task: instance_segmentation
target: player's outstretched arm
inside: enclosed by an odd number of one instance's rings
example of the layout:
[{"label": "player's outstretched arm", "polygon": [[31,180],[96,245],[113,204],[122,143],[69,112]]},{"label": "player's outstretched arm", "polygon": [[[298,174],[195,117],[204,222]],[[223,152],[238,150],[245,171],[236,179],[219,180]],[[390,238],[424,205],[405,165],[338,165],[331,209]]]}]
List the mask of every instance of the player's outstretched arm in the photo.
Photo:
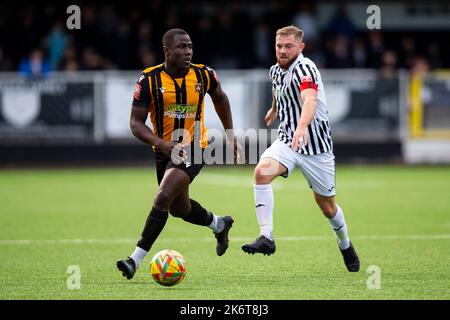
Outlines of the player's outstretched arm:
[{"label": "player's outstretched arm", "polygon": [[235,160],[238,163],[245,163],[245,155],[242,148],[236,139],[234,134],[233,123],[230,105],[229,100],[226,94],[221,87],[220,83],[219,81],[216,90],[210,94],[216,112],[220,119],[225,130],[227,135],[228,143],[232,143],[233,145]]}]

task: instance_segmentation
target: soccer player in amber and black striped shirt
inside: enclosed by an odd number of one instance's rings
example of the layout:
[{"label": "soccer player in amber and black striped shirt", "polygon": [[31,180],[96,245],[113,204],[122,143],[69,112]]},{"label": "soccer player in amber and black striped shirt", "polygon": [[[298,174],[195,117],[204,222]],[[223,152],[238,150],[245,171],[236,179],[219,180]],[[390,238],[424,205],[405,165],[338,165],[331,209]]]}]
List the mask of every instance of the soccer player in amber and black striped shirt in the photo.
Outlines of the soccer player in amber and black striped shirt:
[{"label": "soccer player in amber and black striped shirt", "polygon": [[[204,65],[191,63],[193,52],[192,43],[188,34],[183,29],[170,29],[163,37],[163,45],[165,56],[165,63],[145,69],[137,82],[132,105],[130,124],[133,134],[143,142],[152,146],[155,152],[157,176],[159,187],[139,241],[133,253],[126,259],[117,261],[117,268],[129,279],[133,277],[136,270],[164,227],[169,213],[190,223],[211,228],[217,240],[216,252],[219,256],[223,255],[228,247],[228,233],[234,221],[231,216],[217,216],[207,210],[194,200],[189,198],[189,186],[203,166],[203,161],[187,161],[186,145],[193,146],[193,150],[203,150],[208,147],[207,131],[204,125],[204,97],[207,92],[211,97],[216,111],[228,135],[228,141],[234,144],[235,159],[241,163],[244,153],[229,129],[233,129],[232,117],[228,98],[222,89],[214,70]],[[145,123],[149,114],[153,129],[152,131]]]},{"label": "soccer player in amber and black striped shirt", "polygon": [[280,124],[278,131],[278,139],[263,153],[255,171],[254,195],[257,218],[260,228],[260,236],[252,243],[243,245],[242,249],[248,253],[256,253],[271,254],[275,252],[275,244],[273,236],[273,221],[274,199],[271,181],[279,176],[287,177],[298,166],[313,190],[314,197],[320,209],[327,218],[337,237],[338,245],[343,256],[347,269],[352,272],[359,272],[360,264],[359,259],[349,238],[343,211],[336,203],[335,198],[336,190],[334,157],[330,130],[325,92],[320,73],[313,62],[302,54],[305,45],[303,41],[303,31],[294,26],[288,26],[277,31],[276,38],[276,50],[277,64],[271,67],[270,72],[273,94],[272,108],[268,112],[265,120],[269,126],[279,114]]}]

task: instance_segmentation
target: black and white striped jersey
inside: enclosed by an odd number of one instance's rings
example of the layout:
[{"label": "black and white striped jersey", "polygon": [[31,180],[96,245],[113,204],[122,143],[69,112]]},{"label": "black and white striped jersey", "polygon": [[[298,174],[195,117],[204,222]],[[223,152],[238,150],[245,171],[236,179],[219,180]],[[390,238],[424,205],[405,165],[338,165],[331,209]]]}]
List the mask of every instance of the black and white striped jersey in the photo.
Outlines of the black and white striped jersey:
[{"label": "black and white striped jersey", "polygon": [[316,155],[328,151],[332,151],[333,147],[326,103],[326,98],[322,81],[321,76],[314,62],[300,54],[287,70],[283,70],[278,64],[274,65],[270,68],[270,77],[272,81],[272,86],[280,120],[280,124],[278,130],[278,139],[286,144],[290,147],[292,142],[293,136],[300,118],[302,107],[302,103],[300,94],[301,90],[300,86],[303,79],[308,79],[312,80],[314,84],[310,83],[317,89],[317,106],[315,115],[312,122],[308,127],[308,141],[307,145],[302,147],[298,152],[307,155]]}]

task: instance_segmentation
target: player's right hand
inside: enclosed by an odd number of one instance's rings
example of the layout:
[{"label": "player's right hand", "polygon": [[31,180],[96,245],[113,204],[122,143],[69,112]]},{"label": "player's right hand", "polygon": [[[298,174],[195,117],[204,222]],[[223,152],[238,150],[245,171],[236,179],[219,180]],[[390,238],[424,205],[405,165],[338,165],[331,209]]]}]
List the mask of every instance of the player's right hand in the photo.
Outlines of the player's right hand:
[{"label": "player's right hand", "polygon": [[267,126],[271,126],[275,120],[277,116],[277,112],[272,108],[270,108],[267,113],[265,117],[265,121],[267,125]]},{"label": "player's right hand", "polygon": [[169,158],[171,158],[173,162],[177,164],[182,162],[186,160],[187,158],[187,154],[185,149],[184,148],[185,146],[179,143],[172,141],[167,141],[161,140],[156,146],[157,150],[162,153]]}]

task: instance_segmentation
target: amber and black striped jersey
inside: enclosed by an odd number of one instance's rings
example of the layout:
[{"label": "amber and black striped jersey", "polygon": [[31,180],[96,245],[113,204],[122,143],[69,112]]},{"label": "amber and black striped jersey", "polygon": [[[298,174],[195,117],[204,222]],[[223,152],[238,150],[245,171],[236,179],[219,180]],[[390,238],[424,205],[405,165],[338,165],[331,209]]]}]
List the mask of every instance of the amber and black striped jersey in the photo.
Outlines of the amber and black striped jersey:
[{"label": "amber and black striped jersey", "polygon": [[184,78],[174,78],[165,71],[164,63],[145,69],[142,73],[136,85],[132,105],[136,107],[142,107],[148,110],[155,134],[167,141],[188,142],[188,138],[193,142],[199,142],[202,148],[206,148],[208,144],[207,130],[204,124],[204,97],[206,93],[212,94],[218,86],[218,80],[214,70],[201,64],[191,64],[189,71]]}]

